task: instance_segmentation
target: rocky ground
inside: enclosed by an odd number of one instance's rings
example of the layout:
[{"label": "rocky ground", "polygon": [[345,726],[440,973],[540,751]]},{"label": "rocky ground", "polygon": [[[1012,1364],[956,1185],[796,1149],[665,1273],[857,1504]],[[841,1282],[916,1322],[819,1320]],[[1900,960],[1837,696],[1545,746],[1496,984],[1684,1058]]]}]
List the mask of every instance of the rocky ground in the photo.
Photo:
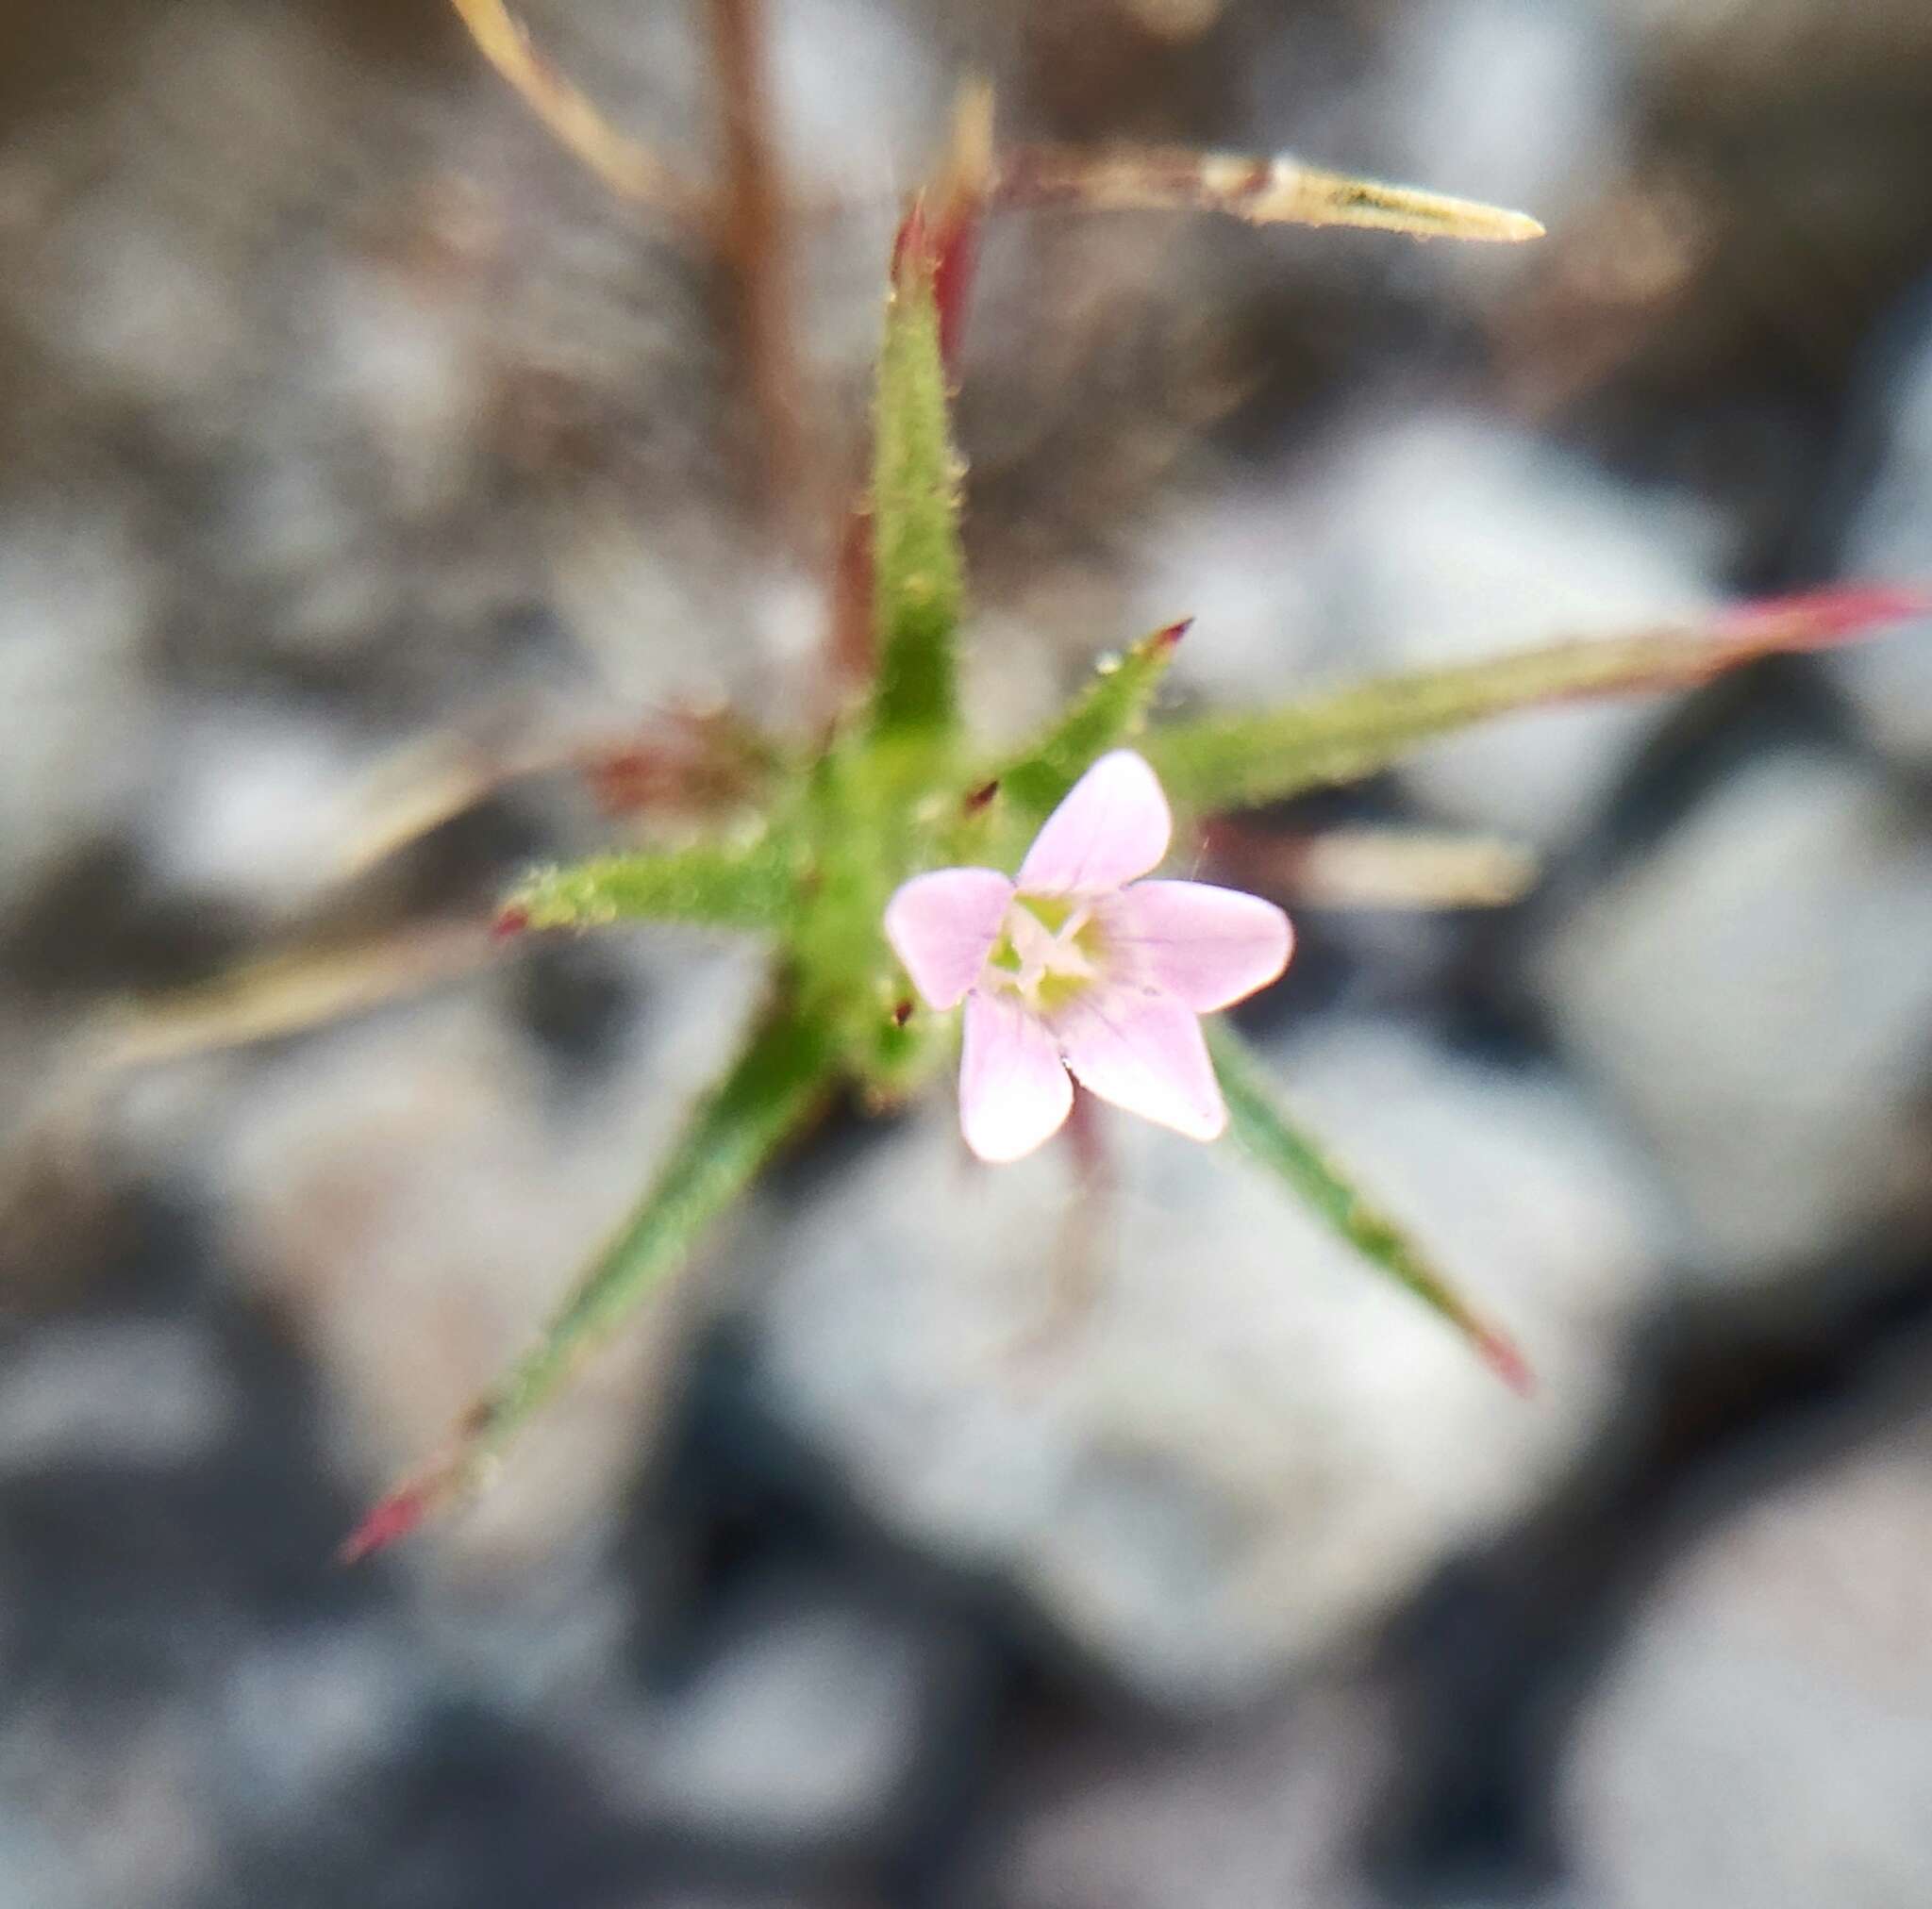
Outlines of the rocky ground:
[{"label": "rocky ground", "polygon": [[[438,1434],[631,1198],[753,1002],[751,952],[668,932],[433,960],[407,997],[310,1034],[125,1065],[126,995],[220,972],[323,917],[358,934],[471,921],[523,858],[609,838],[587,793],[553,778],[491,799],[371,877],[353,874],[372,821],[444,771],[675,701],[727,698],[780,721],[808,702],[823,599],[771,493],[719,262],[605,193],[551,146],[435,3],[9,7],[0,174],[0,1909],[1674,1909],[1690,1902],[1918,1909],[1932,1887],[1932,627],[1824,663],[1778,661],[1685,699],[1519,720],[1267,824],[1402,819],[1502,832],[1542,856],[1543,879],[1513,906],[1456,914],[1302,907],[1296,967],[1246,1018],[1306,1111],[1523,1340],[1541,1383],[1523,1403],[1258,1182],[1177,1140],[1109,1124],[1114,1195],[1083,1208],[1066,1158],[970,1172],[941,1104],[870,1128],[842,1114],[711,1244],[691,1280],[533,1434],[479,1510],[354,1573],[328,1561],[359,1505]],[[965,374],[979,719],[1023,724],[1109,644],[1192,610],[1178,694],[1213,701],[1851,577],[1932,577],[1932,19],[1916,0],[1548,0],[1272,7],[1235,0],[1085,0],[1050,9],[771,0],[785,158],[801,199],[793,293],[812,472],[835,489],[854,458],[885,236],[958,75],[989,68],[1016,130],[1294,150],[1535,209],[1553,236],[1512,255],[1143,217],[1017,219],[991,240]],[[700,7],[532,0],[537,39],[620,120],[708,169],[715,121]]]}]

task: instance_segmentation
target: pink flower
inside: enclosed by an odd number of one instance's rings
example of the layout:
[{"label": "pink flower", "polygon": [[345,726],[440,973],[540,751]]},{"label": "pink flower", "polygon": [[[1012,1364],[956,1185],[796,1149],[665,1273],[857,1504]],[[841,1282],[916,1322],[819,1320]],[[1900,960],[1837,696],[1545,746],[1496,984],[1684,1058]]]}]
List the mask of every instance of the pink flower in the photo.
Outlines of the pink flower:
[{"label": "pink flower", "polygon": [[917,876],[898,888],[885,911],[885,933],[924,1001],[939,1011],[965,1003],[960,1099],[963,1137],[975,1154],[991,1163],[1015,1160],[1038,1148],[1062,1125],[1072,1106],[1072,1076],[1097,1096],[1198,1140],[1218,1137],[1227,1115],[1196,1017],[1230,1005],[1277,978],[1291,952],[1291,927],[1280,908],[1247,894],[1192,882],[1141,880],[1166,854],[1173,827],[1168,804],[1151,767],[1136,753],[1121,750],[1097,760],[1045,822],[1013,880],[991,869],[947,869]]}]

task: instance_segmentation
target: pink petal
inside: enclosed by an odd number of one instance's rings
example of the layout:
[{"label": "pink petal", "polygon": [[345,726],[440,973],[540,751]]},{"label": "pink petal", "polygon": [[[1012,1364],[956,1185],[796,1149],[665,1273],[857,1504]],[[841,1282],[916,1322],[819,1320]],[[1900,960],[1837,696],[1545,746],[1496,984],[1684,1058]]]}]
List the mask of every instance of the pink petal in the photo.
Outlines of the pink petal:
[{"label": "pink petal", "polygon": [[1173,827],[1167,801],[1150,766],[1134,752],[1123,750],[1110,753],[1094,763],[1046,821],[1022,865],[1017,885],[1024,891],[1046,895],[1101,892],[1116,888],[1152,870],[1166,853]]},{"label": "pink petal", "polygon": [[1254,895],[1205,884],[1157,880],[1138,883],[1105,903],[1101,916],[1109,957],[1117,951],[1126,974],[1174,996],[1196,1013],[1221,1009],[1266,987],[1284,971],[1293,944],[1291,923],[1282,909]]},{"label": "pink petal", "polygon": [[963,868],[936,871],[914,878],[900,887],[888,905],[883,921],[887,938],[924,999],[935,1009],[947,1010],[959,1004],[979,975],[992,947],[1013,890],[1012,883],[993,870]]},{"label": "pink petal", "polygon": [[1096,990],[1074,1003],[1055,1025],[1062,1054],[1074,1077],[1095,1095],[1188,1137],[1204,1141],[1218,1137],[1227,1122],[1225,1106],[1193,1011],[1174,996],[1120,987]]},{"label": "pink petal", "polygon": [[993,1163],[1011,1162],[1035,1150],[1061,1127],[1072,1106],[1072,1085],[1051,1033],[1009,997],[974,992],[966,1002],[960,1079],[961,1126],[967,1144],[979,1158]]}]

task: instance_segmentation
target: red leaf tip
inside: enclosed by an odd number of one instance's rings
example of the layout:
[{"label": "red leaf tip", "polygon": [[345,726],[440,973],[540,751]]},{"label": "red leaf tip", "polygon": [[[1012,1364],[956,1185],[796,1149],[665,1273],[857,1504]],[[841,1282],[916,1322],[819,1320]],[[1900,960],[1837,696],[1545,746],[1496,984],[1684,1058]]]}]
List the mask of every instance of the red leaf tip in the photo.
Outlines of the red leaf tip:
[{"label": "red leaf tip", "polygon": [[1192,627],[1194,618],[1190,616],[1179,620],[1158,631],[1150,640],[1153,644],[1161,648],[1172,649],[1177,645]]},{"label": "red leaf tip", "polygon": [[1740,606],[1725,619],[1729,633],[1747,639],[1772,636],[1781,646],[1803,647],[1857,638],[1886,625],[1932,616],[1932,589],[1897,585],[1837,587],[1755,601]]},{"label": "red leaf tip", "polygon": [[420,1485],[408,1485],[393,1490],[372,1509],[342,1542],[336,1554],[339,1565],[349,1568],[410,1534],[423,1520],[431,1506],[433,1493]]},{"label": "red leaf tip", "polygon": [[1474,1332],[1474,1341],[1479,1356],[1518,1396],[1527,1398],[1533,1396],[1537,1388],[1536,1377],[1526,1359],[1511,1339],[1496,1329],[1478,1325]]},{"label": "red leaf tip", "polygon": [[521,905],[511,905],[503,908],[494,919],[491,929],[492,939],[499,941],[508,941],[530,928],[529,911]]}]

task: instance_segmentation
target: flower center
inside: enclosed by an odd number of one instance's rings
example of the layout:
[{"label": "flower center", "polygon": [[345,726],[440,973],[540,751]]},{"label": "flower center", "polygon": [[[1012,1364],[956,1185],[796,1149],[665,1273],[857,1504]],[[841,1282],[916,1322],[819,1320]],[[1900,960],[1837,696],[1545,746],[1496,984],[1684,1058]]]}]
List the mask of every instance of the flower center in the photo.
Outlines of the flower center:
[{"label": "flower center", "polygon": [[1070,898],[1020,894],[1008,905],[998,938],[987,963],[987,979],[992,987],[1017,994],[1024,1006],[1035,1014],[1048,1017],[1089,989],[1100,978],[1103,953],[1098,929],[1087,906]]}]

